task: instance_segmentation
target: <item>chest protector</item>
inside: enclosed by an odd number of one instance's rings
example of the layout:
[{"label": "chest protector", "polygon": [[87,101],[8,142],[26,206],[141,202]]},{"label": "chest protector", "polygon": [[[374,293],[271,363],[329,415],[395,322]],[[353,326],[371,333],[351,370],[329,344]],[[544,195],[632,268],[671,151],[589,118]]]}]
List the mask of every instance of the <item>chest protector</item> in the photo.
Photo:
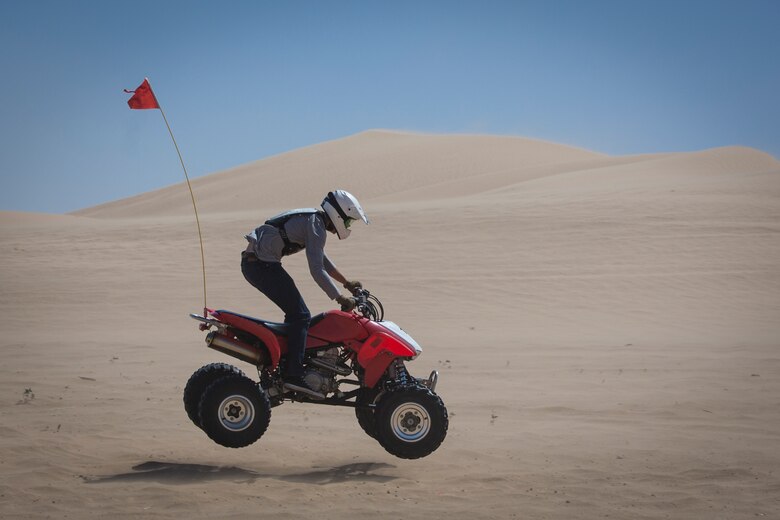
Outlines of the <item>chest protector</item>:
[{"label": "chest protector", "polygon": [[306,245],[292,242],[289,238],[286,232],[285,227],[286,222],[292,218],[300,215],[307,216],[323,212],[320,210],[311,208],[305,209],[296,209],[285,212],[272,217],[265,222],[266,225],[270,225],[276,228],[284,243],[282,254],[283,257],[296,253],[304,249]]}]

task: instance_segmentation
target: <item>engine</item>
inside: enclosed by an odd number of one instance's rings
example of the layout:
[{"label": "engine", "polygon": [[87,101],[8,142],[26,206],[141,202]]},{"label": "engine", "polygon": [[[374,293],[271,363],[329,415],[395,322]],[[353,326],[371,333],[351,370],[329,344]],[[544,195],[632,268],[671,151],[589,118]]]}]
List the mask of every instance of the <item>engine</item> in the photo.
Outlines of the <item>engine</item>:
[{"label": "engine", "polygon": [[309,359],[305,380],[308,386],[324,394],[335,392],[338,388],[338,384],[336,380],[337,375],[350,375],[352,370],[339,360],[339,348],[332,348],[326,350],[317,352],[317,354]]},{"label": "engine", "polygon": [[304,378],[308,386],[313,389],[324,394],[335,392],[338,386],[335,380],[335,374],[324,369],[316,368],[308,370]]}]

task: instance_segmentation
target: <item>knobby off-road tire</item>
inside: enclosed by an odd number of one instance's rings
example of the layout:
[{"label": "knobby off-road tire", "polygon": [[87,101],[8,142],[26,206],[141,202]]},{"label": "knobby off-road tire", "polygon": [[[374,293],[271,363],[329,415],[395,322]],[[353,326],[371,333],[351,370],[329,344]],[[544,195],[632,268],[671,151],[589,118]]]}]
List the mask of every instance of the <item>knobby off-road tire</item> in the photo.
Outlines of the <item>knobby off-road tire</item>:
[{"label": "knobby off-road tire", "polygon": [[380,390],[376,388],[368,388],[362,387],[357,394],[355,413],[359,424],[363,431],[371,437],[377,439],[377,432],[376,413],[374,408],[369,408],[365,406],[375,402]]},{"label": "knobby off-road tire", "polygon": [[238,448],[250,445],[261,437],[269,425],[271,413],[271,407],[268,397],[258,384],[245,376],[229,375],[215,381],[206,388],[199,406],[200,423],[203,430],[213,441],[225,447]]},{"label": "knobby off-road tire", "polygon": [[199,414],[199,406],[203,393],[208,386],[218,379],[230,375],[234,375],[243,376],[244,374],[241,370],[234,366],[224,363],[212,363],[202,367],[193,373],[186,384],[183,395],[183,399],[185,410],[188,416],[197,427],[201,429]]},{"label": "knobby off-road tire", "polygon": [[382,397],[376,409],[377,440],[390,453],[400,458],[413,459],[424,457],[436,450],[441,444],[446,436],[448,427],[448,413],[441,399],[427,388],[421,387],[414,387],[390,392]]}]

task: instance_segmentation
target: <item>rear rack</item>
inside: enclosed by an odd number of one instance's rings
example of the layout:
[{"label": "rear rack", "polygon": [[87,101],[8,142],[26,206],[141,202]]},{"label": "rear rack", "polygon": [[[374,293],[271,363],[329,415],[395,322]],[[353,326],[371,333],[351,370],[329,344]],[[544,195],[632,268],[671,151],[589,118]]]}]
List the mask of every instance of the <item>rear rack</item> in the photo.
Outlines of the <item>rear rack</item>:
[{"label": "rear rack", "polygon": [[191,317],[191,318],[201,322],[200,329],[203,330],[208,330],[212,325],[219,328],[225,326],[224,324],[217,320],[210,318],[205,317],[197,314],[192,313],[188,315]]}]

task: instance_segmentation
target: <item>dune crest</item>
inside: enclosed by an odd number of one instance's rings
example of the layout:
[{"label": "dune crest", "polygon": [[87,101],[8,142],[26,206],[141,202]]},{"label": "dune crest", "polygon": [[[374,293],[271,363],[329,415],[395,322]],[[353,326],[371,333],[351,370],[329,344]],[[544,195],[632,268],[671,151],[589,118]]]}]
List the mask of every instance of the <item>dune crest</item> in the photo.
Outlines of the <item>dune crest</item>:
[{"label": "dune crest", "polygon": [[[769,155],[749,148],[733,147],[689,153],[675,153],[614,157],[568,146],[520,137],[468,135],[437,135],[378,130],[373,130],[303,148],[192,180],[200,212],[205,214],[251,212],[261,208],[277,208],[302,205],[302,200],[316,206],[324,193],[335,187],[347,188],[366,200],[389,202],[460,197],[488,191],[500,191],[527,181],[583,172],[596,180],[603,174],[630,178],[635,171],[657,171],[660,179],[669,170],[673,175],[739,171],[743,173],[779,169],[780,163]],[[103,218],[186,216],[192,211],[187,189],[180,183],[159,190],[77,211],[73,215]]]},{"label": "dune crest", "polygon": [[[495,172],[557,164],[600,157],[597,153],[547,142],[515,137],[455,135],[434,135],[379,131],[368,131],[340,139],[310,146],[193,180],[200,211],[207,213],[245,211],[260,207],[278,207],[301,204],[301,200],[310,200],[312,205],[317,204],[328,190],[338,187],[348,188],[365,200]],[[131,218],[135,215],[180,215],[191,211],[189,197],[178,183],[160,190],[78,211],[72,214],[103,218]],[[438,195],[446,197],[448,193],[444,191]]]}]

